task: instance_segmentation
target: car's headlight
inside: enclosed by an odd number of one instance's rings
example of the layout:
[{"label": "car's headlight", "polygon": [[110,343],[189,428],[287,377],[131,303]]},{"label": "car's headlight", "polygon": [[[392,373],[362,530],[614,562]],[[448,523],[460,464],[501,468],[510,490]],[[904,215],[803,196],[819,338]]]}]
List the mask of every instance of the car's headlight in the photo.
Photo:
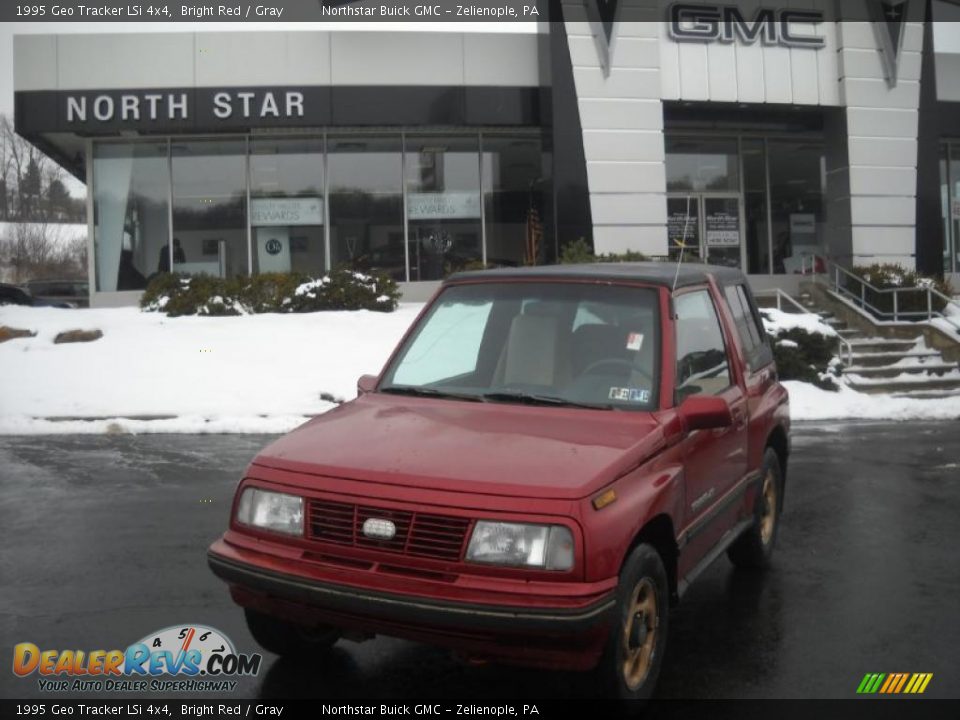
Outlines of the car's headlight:
[{"label": "car's headlight", "polygon": [[568,527],[511,523],[491,521],[477,521],[465,556],[468,561],[502,565],[536,567],[551,570],[569,570],[573,567],[574,545],[572,534]]},{"label": "car's headlight", "polygon": [[291,495],[267,491],[257,488],[249,487],[244,490],[237,508],[236,518],[239,523],[256,528],[292,535],[303,535],[303,498]]}]

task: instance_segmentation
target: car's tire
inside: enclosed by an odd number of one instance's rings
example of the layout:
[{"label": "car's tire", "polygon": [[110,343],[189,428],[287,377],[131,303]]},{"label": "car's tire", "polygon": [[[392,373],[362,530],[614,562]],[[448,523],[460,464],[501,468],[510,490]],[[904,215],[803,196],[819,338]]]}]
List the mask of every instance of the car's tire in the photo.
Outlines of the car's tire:
[{"label": "car's tire", "polygon": [[596,670],[598,684],[606,690],[606,694],[613,699],[637,701],[648,700],[654,691],[660,670],[667,639],[670,590],[665,568],[659,553],[651,545],[641,544],[632,551],[623,566],[617,591],[615,619],[603,656]]},{"label": "car's tire", "polygon": [[781,467],[778,455],[773,449],[768,447],[764,454],[760,490],[757,496],[755,508],[755,520],[752,526],[739,537],[730,547],[727,552],[729,558],[736,567],[754,569],[763,569],[769,567],[777,539],[783,502],[783,481]]},{"label": "car's tire", "polygon": [[333,646],[340,637],[340,631],[334,627],[324,626],[313,628],[289,622],[249,609],[245,609],[245,615],[248,628],[255,641],[265,650],[278,655],[288,657],[301,657],[316,653]]}]

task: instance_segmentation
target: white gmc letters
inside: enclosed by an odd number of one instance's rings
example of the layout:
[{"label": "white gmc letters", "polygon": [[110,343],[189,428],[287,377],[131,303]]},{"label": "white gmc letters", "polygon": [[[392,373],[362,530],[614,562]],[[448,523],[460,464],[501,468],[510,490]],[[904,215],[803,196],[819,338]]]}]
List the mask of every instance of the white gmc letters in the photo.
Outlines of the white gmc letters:
[{"label": "white gmc letters", "polygon": [[702,5],[675,3],[669,8],[669,33],[674,40],[731,43],[739,41],[745,44],[751,44],[759,40],[766,45],[780,45],[791,47],[822,48],[826,40],[818,35],[805,33],[795,26],[800,25],[812,26],[823,22],[823,15],[820,11],[761,8],[756,12],[752,21],[745,19],[739,7],[732,5]]}]

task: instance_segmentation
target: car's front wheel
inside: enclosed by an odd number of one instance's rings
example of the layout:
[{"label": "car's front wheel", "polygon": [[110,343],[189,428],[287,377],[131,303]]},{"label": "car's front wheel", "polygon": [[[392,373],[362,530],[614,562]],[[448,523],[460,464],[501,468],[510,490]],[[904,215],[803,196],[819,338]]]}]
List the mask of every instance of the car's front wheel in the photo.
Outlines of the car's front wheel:
[{"label": "car's front wheel", "polygon": [[336,643],[340,636],[339,630],[329,626],[310,627],[293,623],[249,609],[244,609],[247,625],[254,639],[262,648],[277,655],[289,657],[300,657],[312,654],[330,647]]},{"label": "car's front wheel", "polygon": [[666,572],[660,555],[651,545],[642,544],[634,549],[623,566],[617,591],[616,624],[612,629],[604,655],[598,668],[599,679],[612,697],[623,700],[645,700],[651,696],[657,681],[667,640],[669,590]]}]

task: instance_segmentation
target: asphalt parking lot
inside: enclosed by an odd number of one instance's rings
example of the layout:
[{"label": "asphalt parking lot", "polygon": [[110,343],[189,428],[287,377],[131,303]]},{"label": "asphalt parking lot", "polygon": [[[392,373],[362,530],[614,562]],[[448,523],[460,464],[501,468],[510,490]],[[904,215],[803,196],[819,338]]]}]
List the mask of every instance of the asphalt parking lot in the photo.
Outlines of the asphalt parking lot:
[{"label": "asphalt parking lot", "polygon": [[[699,579],[672,616],[670,640],[658,691],[662,698],[849,698],[866,672],[933,672],[926,696],[960,698],[960,560],[960,422],[933,424],[802,425],[795,428],[785,510],[774,570],[761,576],[736,572],[724,557]],[[181,623],[201,623],[223,630],[243,653],[258,651],[226,589],[206,568],[205,548],[224,528],[234,485],[248,462],[269,436],[105,436],[0,437],[0,667],[0,697],[40,697],[36,677],[20,680],[9,671],[13,645],[21,641],[58,649],[122,648],[156,630]],[[379,638],[362,644],[342,641],[327,659],[315,663],[280,660],[268,653],[259,676],[239,682],[237,697],[421,698],[442,696],[454,699],[590,696],[591,684],[579,676],[461,663],[445,651],[398,640]]]}]

